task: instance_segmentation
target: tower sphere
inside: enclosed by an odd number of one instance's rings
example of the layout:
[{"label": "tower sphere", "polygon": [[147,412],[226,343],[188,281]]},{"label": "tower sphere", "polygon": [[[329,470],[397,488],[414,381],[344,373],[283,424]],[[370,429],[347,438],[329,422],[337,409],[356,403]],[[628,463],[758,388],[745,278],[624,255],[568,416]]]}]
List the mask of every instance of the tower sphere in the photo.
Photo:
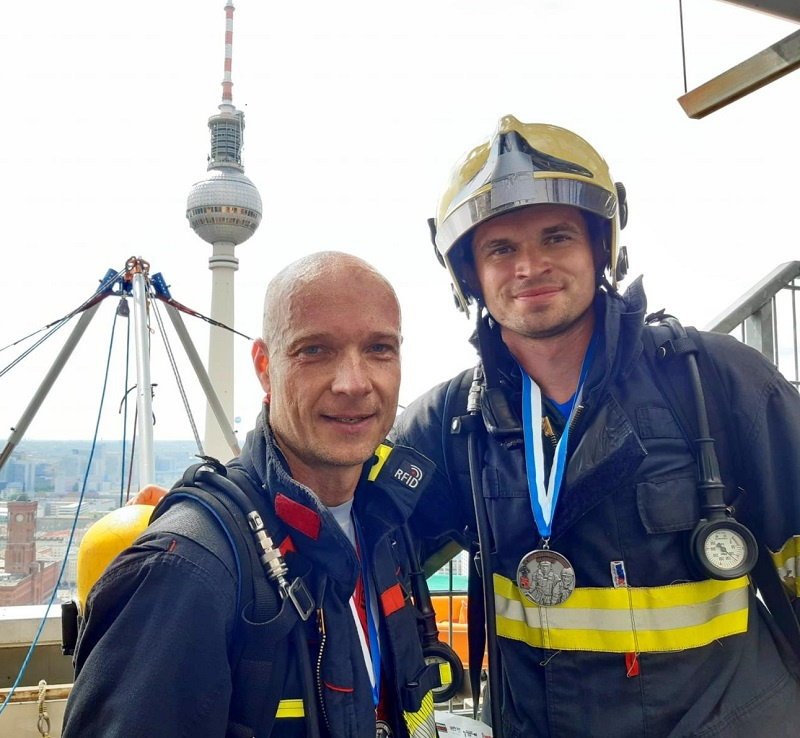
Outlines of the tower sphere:
[{"label": "tower sphere", "polygon": [[188,196],[186,216],[192,229],[207,243],[228,242],[238,245],[252,236],[260,223],[262,216],[262,202],[257,188],[247,176],[237,168],[233,167],[218,166],[210,170],[206,178],[193,185]]}]

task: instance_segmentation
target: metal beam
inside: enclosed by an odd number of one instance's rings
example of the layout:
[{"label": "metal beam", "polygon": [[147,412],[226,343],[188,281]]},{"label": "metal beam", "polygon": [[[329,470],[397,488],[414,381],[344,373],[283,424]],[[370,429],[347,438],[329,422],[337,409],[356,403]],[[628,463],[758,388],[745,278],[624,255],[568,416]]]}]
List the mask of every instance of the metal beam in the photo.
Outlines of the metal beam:
[{"label": "metal beam", "polygon": [[[162,298],[168,315],[179,337],[188,358],[205,393],[208,404],[214,415],[224,438],[234,456],[239,456],[241,452],[236,435],[231,426],[230,422],[208,374],[185,326],[179,311],[171,304],[166,299]],[[208,453],[206,449],[201,449],[201,453]]]},{"label": "metal beam", "polygon": [[800,4],[795,0],[724,0],[725,2],[768,14],[788,20],[800,23]]},{"label": "metal beam", "polygon": [[15,448],[21,441],[26,431],[73,352],[101,304],[101,300],[99,300],[83,312],[72,332],[62,347],[59,353],[17,424],[11,428],[11,432],[4,447],[0,453],[0,470],[4,466]]},{"label": "metal beam", "polygon": [[800,67],[800,29],[775,44],[678,98],[679,103],[690,118],[699,119],[739,99]]}]

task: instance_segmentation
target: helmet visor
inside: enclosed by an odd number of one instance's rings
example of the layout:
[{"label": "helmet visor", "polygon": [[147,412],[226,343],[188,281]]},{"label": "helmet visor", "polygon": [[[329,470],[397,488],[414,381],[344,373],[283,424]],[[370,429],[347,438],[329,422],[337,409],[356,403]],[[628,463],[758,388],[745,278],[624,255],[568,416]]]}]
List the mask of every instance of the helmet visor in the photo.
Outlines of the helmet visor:
[{"label": "helmet visor", "polygon": [[615,216],[617,205],[616,198],[603,187],[582,180],[563,177],[537,176],[531,171],[522,171],[508,175],[482,187],[454,208],[440,226],[436,236],[437,244],[441,252],[446,256],[455,243],[477,225],[493,217],[521,207],[540,204],[558,204],[572,206],[595,214],[609,221]]}]

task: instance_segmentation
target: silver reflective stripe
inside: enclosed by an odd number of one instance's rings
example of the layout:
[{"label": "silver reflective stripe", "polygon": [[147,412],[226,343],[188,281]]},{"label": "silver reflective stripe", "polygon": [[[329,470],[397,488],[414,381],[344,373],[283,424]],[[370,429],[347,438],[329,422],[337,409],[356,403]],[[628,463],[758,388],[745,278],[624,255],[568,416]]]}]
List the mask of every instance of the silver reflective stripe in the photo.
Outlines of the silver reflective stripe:
[{"label": "silver reflective stripe", "polygon": [[619,652],[669,651],[700,647],[720,638],[746,631],[748,619],[748,580],[744,578],[728,581],[710,580],[650,588],[577,588],[567,602],[551,607],[540,607],[528,601],[513,582],[495,574],[495,596],[498,635],[526,642],[533,646],[556,649]]}]

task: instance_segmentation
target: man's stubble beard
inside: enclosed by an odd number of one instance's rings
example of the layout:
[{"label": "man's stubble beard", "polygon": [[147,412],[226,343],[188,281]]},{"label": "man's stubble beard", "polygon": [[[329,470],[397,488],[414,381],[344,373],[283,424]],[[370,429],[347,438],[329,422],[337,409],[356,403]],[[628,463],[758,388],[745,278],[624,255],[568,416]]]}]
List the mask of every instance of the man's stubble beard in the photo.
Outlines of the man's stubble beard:
[{"label": "man's stubble beard", "polygon": [[532,340],[546,340],[568,335],[573,332],[576,327],[586,320],[590,312],[594,309],[593,300],[583,312],[571,319],[567,316],[562,316],[558,318],[548,327],[537,329],[536,326],[530,326],[529,321],[521,320],[519,328],[501,325],[502,332],[512,332],[524,338]]}]

